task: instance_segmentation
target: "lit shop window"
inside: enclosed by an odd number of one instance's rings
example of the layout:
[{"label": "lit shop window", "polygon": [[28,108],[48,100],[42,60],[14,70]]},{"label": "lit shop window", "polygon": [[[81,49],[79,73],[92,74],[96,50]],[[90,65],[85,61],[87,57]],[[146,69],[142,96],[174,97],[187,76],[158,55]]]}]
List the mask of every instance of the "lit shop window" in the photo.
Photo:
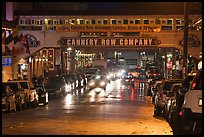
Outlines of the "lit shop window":
[{"label": "lit shop window", "polygon": [[3,57],[2,60],[2,66],[12,66],[12,61],[11,57]]},{"label": "lit shop window", "polygon": [[48,50],[48,61],[53,61],[54,59],[53,54],[54,56],[54,50]]}]

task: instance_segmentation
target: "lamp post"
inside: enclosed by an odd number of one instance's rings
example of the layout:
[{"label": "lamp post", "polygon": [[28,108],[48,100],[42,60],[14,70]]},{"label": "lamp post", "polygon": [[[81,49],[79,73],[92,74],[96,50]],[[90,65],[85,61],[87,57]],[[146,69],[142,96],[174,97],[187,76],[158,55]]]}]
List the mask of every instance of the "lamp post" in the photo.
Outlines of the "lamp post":
[{"label": "lamp post", "polygon": [[183,78],[185,78],[188,72],[188,65],[187,67],[188,63],[187,64],[188,56],[188,2],[184,2],[184,37],[183,52]]}]

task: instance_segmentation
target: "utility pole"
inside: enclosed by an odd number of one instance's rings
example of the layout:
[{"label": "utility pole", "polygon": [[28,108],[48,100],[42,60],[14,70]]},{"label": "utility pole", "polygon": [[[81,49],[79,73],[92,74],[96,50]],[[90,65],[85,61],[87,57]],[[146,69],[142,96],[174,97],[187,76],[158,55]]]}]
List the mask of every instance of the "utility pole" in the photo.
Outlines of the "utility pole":
[{"label": "utility pole", "polygon": [[183,52],[183,77],[184,79],[187,75],[188,71],[188,62],[187,64],[188,56],[188,2],[184,2],[184,37]]}]

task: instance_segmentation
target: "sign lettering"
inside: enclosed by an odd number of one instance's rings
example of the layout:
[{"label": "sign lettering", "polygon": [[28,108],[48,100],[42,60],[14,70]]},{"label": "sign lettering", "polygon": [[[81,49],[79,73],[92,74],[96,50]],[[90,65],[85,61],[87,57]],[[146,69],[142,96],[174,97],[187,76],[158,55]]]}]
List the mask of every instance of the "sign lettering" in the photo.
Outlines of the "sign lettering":
[{"label": "sign lettering", "polygon": [[109,46],[113,46],[117,45],[124,46],[156,46],[161,43],[156,39],[158,38],[97,38],[99,39],[93,38],[61,38],[60,43],[61,45],[76,46],[83,46],[96,45]]}]

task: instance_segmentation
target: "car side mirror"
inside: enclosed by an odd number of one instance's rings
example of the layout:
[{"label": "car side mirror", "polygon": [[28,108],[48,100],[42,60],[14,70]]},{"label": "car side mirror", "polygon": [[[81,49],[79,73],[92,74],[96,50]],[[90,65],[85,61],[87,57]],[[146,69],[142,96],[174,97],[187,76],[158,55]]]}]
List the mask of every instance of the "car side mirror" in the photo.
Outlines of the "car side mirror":
[{"label": "car side mirror", "polygon": [[179,91],[179,95],[180,94],[184,95],[188,90],[189,89],[185,87],[181,87]]}]

